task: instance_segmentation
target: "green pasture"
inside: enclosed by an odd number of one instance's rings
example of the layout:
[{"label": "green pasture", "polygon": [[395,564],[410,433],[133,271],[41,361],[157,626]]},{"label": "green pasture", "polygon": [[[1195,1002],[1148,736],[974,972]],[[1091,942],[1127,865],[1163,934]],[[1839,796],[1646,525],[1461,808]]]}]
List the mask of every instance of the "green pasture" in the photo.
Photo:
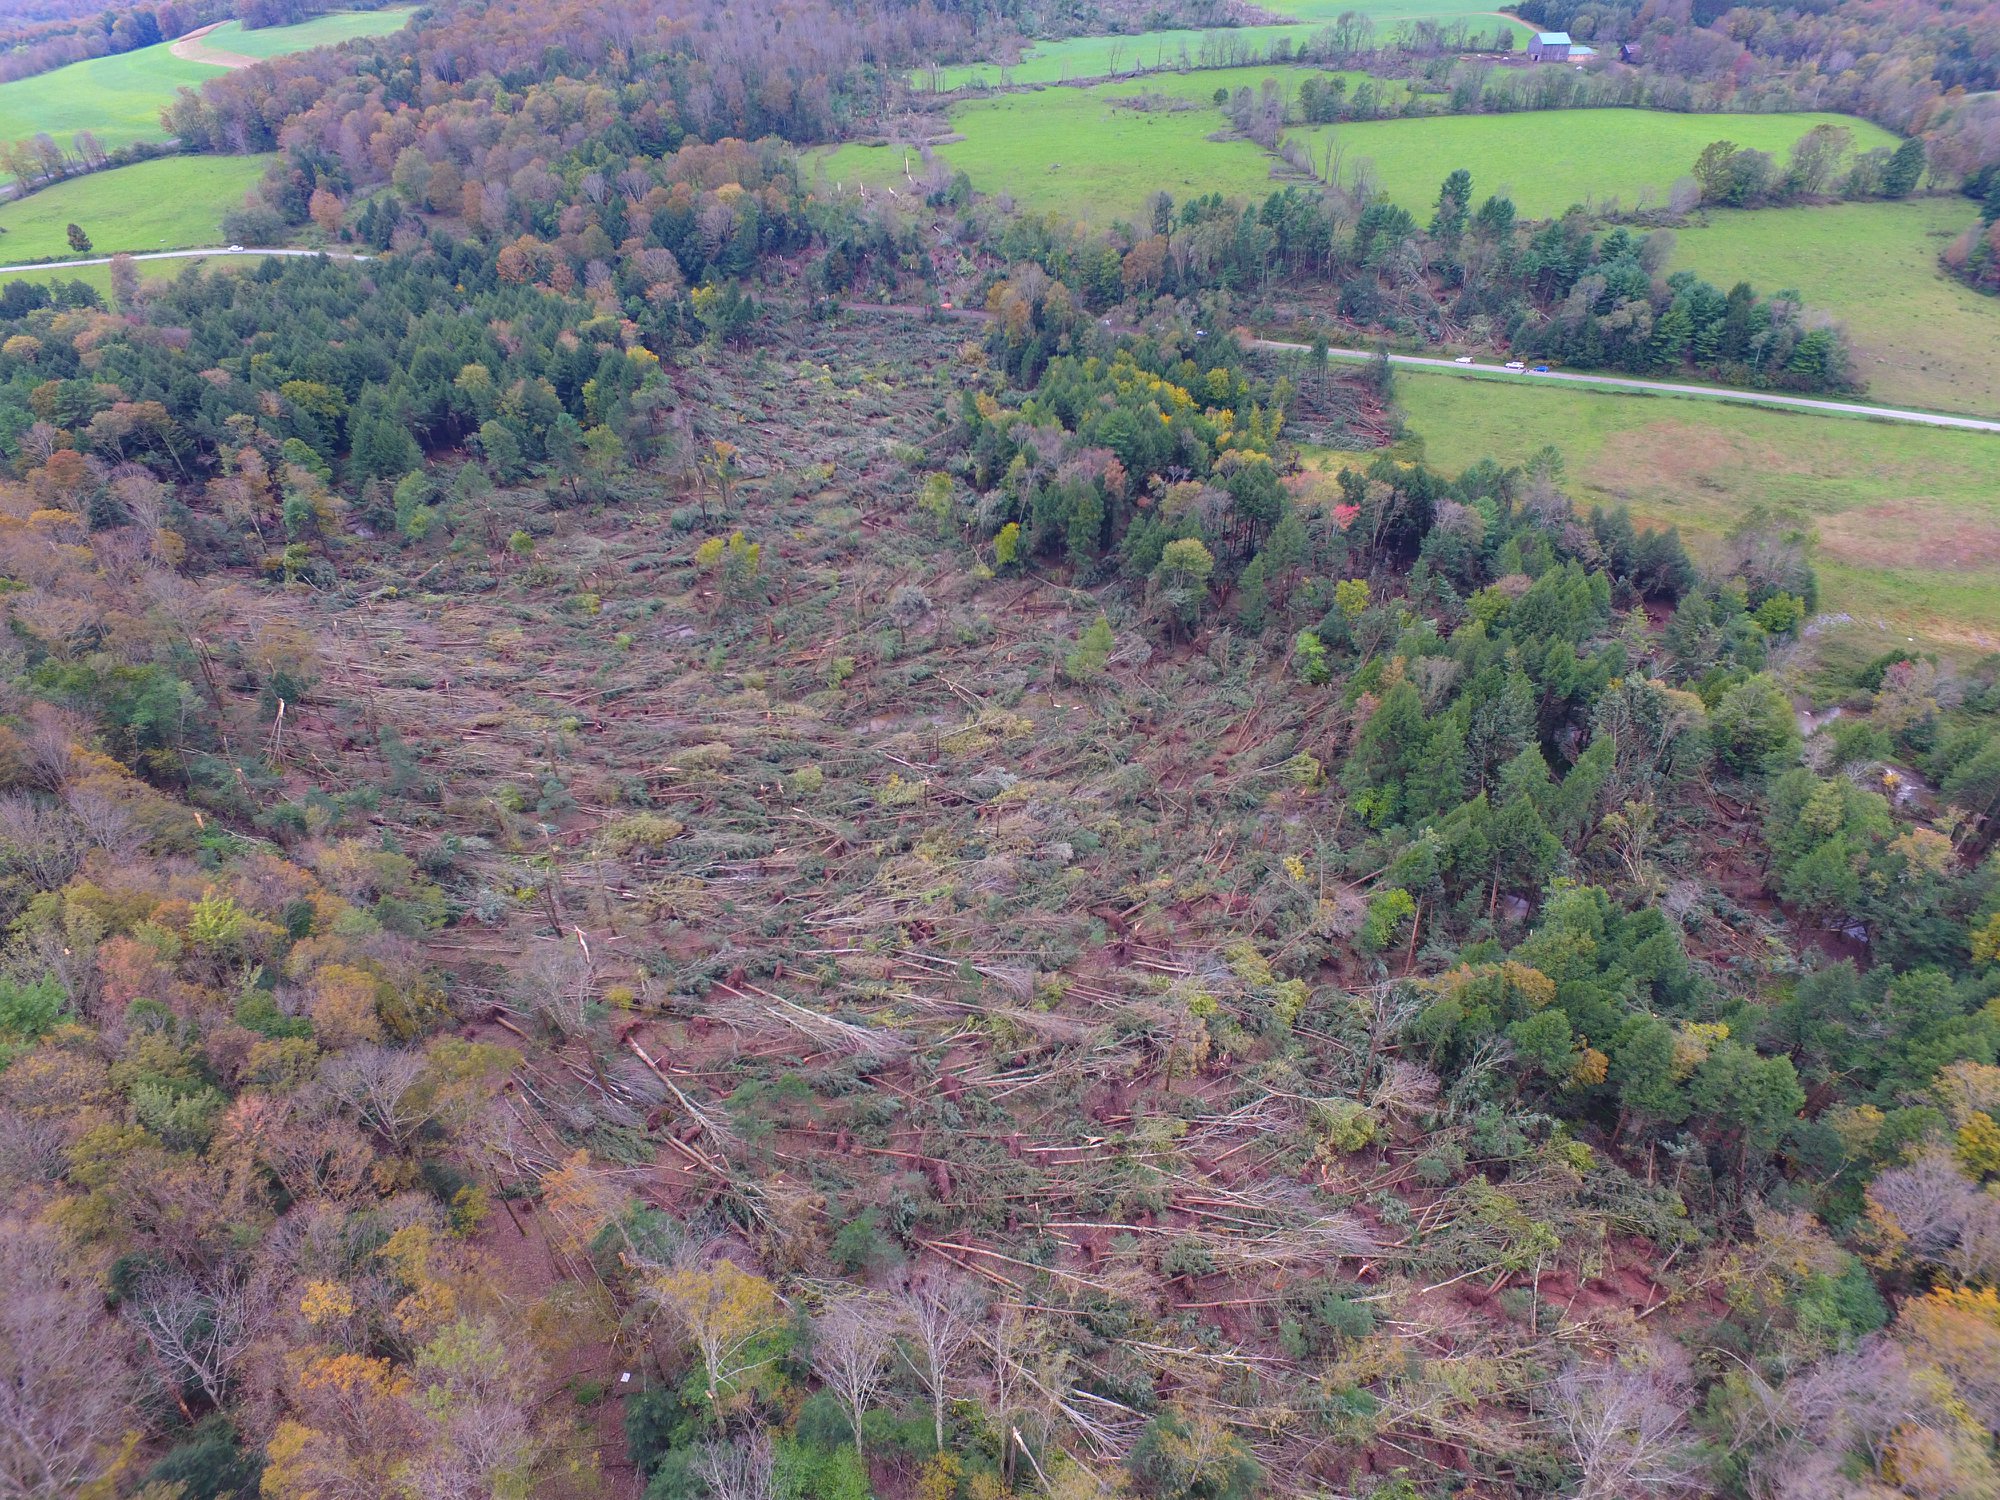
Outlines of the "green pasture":
[{"label": "green pasture", "polygon": [[1300,0],[1296,3],[1276,3],[1266,8],[1300,17],[1295,24],[1211,29],[1163,29],[1131,35],[1077,37],[1034,44],[1017,63],[1004,67],[990,63],[945,66],[911,75],[912,86],[946,92],[1008,84],[1042,84],[1104,78],[1130,73],[1233,65],[1246,49],[1265,59],[1282,40],[1298,46],[1345,11],[1354,11],[1374,20],[1377,41],[1387,41],[1402,21],[1466,22],[1477,40],[1489,42],[1502,26],[1514,33],[1518,46],[1534,29],[1510,16],[1433,0],[1366,0],[1353,4],[1337,4],[1327,0]]},{"label": "green pasture", "polygon": [[[1059,211],[1100,226],[1134,215],[1150,193],[1163,187],[1178,198],[1207,191],[1254,199],[1271,191],[1271,159],[1248,142],[1209,140],[1226,123],[1210,101],[1216,87],[1258,86],[1267,76],[1280,78],[1289,97],[1309,70],[1268,65],[1134,79],[1082,88],[1048,88],[960,102],[950,109],[954,139],[935,149],[947,169],[967,171],[979,192],[1008,195],[1029,212]],[[1660,202],[1710,141],[1724,137],[1783,156],[1795,140],[1818,123],[1836,123],[1854,130],[1858,150],[1895,141],[1888,133],[1858,120],[1831,114],[1689,115],[1629,108],[1401,119],[1291,129],[1287,135],[1311,142],[1316,162],[1333,156],[1345,179],[1365,162],[1378,191],[1423,217],[1446,174],[1463,165],[1473,174],[1476,199],[1505,192],[1527,218],[1555,217],[1573,204]],[[819,155],[829,181],[902,189],[909,185],[904,148],[849,145]],[[1192,110],[1140,112],[1113,101],[1159,92],[1197,105]]]},{"label": "green pasture", "polygon": [[46,132],[67,148],[77,131],[90,131],[107,149],[165,136],[159,114],[180,86],[195,87],[227,70],[172,57],[166,43],[127,53],[80,62],[53,71],[0,85],[0,139],[18,140]]},{"label": "green pasture", "polygon": [[66,226],[74,221],[92,240],[91,256],[215,245],[218,241],[220,220],[260,178],[271,156],[171,156],[74,178],[16,201],[0,201],[0,263],[9,265],[53,257],[76,258],[66,239]]},{"label": "green pasture", "polygon": [[1430,117],[1310,127],[1287,132],[1313,140],[1315,160],[1325,160],[1330,141],[1347,175],[1361,162],[1371,163],[1373,181],[1393,201],[1422,217],[1434,204],[1440,182],[1460,166],[1472,172],[1476,202],[1495,192],[1512,198],[1523,217],[1551,218],[1578,204],[1602,208],[1614,202],[1629,210],[1643,202],[1663,206],[1675,181],[1688,175],[1703,146],[1722,138],[1784,158],[1796,140],[1819,123],[1844,126],[1854,133],[1856,150],[1896,144],[1896,137],[1864,121],[1834,114],[1685,114],[1639,109],[1582,109],[1504,114]]},{"label": "green pasture", "polygon": [[[219,256],[135,262],[142,283],[175,280],[185,274],[240,274],[262,262],[253,257]],[[81,281],[93,286],[109,302],[112,296],[110,268],[104,265],[55,266],[28,271],[0,274],[0,285],[17,280],[45,285],[61,282]]]},{"label": "green pasture", "polygon": [[1367,16],[1374,22],[1378,37],[1387,37],[1401,21],[1471,21],[1476,31],[1492,29],[1487,23],[1512,22],[1524,34],[1531,34],[1535,29],[1492,8],[1481,8],[1461,0],[1335,0],[1333,0],[1266,0],[1263,8],[1278,14],[1295,17],[1299,21],[1326,25],[1350,10]]},{"label": "green pasture", "polygon": [[334,45],[357,37],[385,35],[403,28],[414,12],[411,7],[364,12],[344,12],[328,14],[292,26],[245,29],[240,21],[227,21],[201,40],[216,50],[264,59],[300,52],[318,46]]},{"label": "green pasture", "polygon": [[1580,506],[1626,504],[1641,520],[1679,526],[1697,553],[1712,545],[1747,507],[1758,501],[1796,504],[1817,517],[1824,608],[1951,646],[1993,650],[2000,641],[2000,436],[1738,405],[1398,370],[1397,399],[1408,420],[1410,451],[1451,472],[1487,457],[1518,464],[1549,443],[1566,458],[1564,488]]},{"label": "green pasture", "polygon": [[1706,226],[1680,229],[1670,269],[1691,269],[1723,289],[1743,279],[1765,290],[1795,289],[1809,307],[1845,323],[1856,347],[1858,369],[1873,400],[1988,416],[2000,413],[2000,301],[1979,294],[1943,273],[1937,255],[1975,216],[1974,206],[1960,197],[1717,213]]},{"label": "green pasture", "polygon": [[[963,138],[935,149],[947,169],[967,171],[976,189],[990,195],[1008,195],[1020,209],[1034,213],[1059,212],[1102,228],[1119,219],[1137,220],[1150,193],[1163,189],[1177,197],[1212,192],[1257,199],[1273,191],[1272,159],[1249,141],[1209,142],[1223,120],[1212,106],[1182,110],[1141,111],[1113,104],[1114,95],[1144,92],[1130,83],[1089,89],[1051,89],[967,102],[952,109],[952,127]],[[910,191],[909,171],[921,179],[923,168],[914,151],[898,146],[846,145],[818,154],[819,171],[829,185]]]},{"label": "green pasture", "polygon": [[[196,87],[228,70],[216,65],[180,59],[164,44],[83,62],[0,86],[0,140],[18,140],[46,132],[67,148],[78,131],[90,131],[106,149],[165,137],[159,114],[180,87]],[[410,9],[328,15],[294,26],[245,31],[237,21],[228,22],[201,40],[217,49],[266,59],[363,35],[390,33],[407,23]]]},{"label": "green pasture", "polygon": [[[1102,98],[1131,98],[1158,95],[1212,108],[1217,89],[1232,93],[1242,87],[1257,93],[1266,81],[1275,81],[1288,101],[1296,100],[1300,84],[1308,77],[1345,80],[1350,98],[1358,85],[1371,80],[1365,72],[1269,63],[1185,72],[1163,72],[1096,86],[1092,91]],[[1409,81],[1398,79],[1372,79],[1383,106],[1400,108],[1412,91]],[[1223,123],[1219,115],[1211,123],[1218,127]]]}]

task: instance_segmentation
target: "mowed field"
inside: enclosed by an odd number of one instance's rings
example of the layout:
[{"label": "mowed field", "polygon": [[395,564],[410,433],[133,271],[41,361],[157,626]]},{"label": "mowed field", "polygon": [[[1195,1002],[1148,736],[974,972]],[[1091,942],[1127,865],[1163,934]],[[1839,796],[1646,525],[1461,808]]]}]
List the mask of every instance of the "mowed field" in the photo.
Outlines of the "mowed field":
[{"label": "mowed field", "polygon": [[[241,274],[261,263],[259,259],[239,255],[136,262],[135,267],[142,282],[159,282],[171,280],[186,274]],[[57,265],[29,271],[8,273],[0,277],[0,284],[22,281],[43,285],[81,281],[94,287],[109,302],[112,296],[110,267],[101,265]]]},{"label": "mowed field", "polygon": [[[68,147],[77,131],[90,130],[105,148],[165,138],[159,115],[180,87],[196,87],[228,70],[224,67],[175,57],[167,43],[122,54],[83,62],[0,86],[0,139],[15,140],[46,132]],[[201,40],[220,50],[263,59],[365,35],[387,33],[406,24],[411,11],[401,10],[324,16],[295,26],[246,31],[233,20]]]},{"label": "mowed field", "polygon": [[[1332,22],[1345,12],[1353,11],[1368,16],[1374,23],[1379,37],[1386,37],[1400,20],[1469,20],[1477,28],[1482,21],[1496,23],[1514,18],[1502,16],[1494,8],[1481,8],[1464,0],[1358,0],[1264,0],[1263,8],[1275,13],[1322,25]],[[1533,28],[1523,27],[1523,31],[1532,32]]]},{"label": "mowed field", "polygon": [[[1575,204],[1602,207],[1614,199],[1628,210],[1644,199],[1662,206],[1676,180],[1687,176],[1704,146],[1722,138],[1784,158],[1795,141],[1819,123],[1839,125],[1853,131],[1856,151],[1897,144],[1894,135],[1860,119],[1830,114],[1683,114],[1639,109],[1587,109],[1492,115],[1445,116],[1312,127],[1287,133],[1313,140],[1315,159],[1323,159],[1330,139],[1349,172],[1363,159],[1372,163],[1375,182],[1393,201],[1423,218],[1434,204],[1440,182],[1460,166],[1472,173],[1476,202],[1495,192],[1511,197],[1522,216],[1554,218]],[[1760,287],[1772,284],[1765,274],[1755,279]]]},{"label": "mowed field", "polygon": [[245,29],[240,21],[227,21],[201,39],[215,50],[263,59],[287,55],[319,46],[334,45],[357,37],[383,35],[402,29],[414,12],[412,7],[377,11],[333,13],[291,26]]},{"label": "mowed field", "polygon": [[[1502,27],[1514,34],[1517,45],[1533,34],[1534,28],[1497,10],[1481,8],[1471,0],[1266,0],[1265,10],[1298,18],[1292,26],[1252,26],[1219,30],[1170,29],[1125,36],[1088,36],[1041,43],[1029,48],[1020,62],[1005,70],[1004,81],[1012,84],[1057,83],[1075,79],[1103,78],[1137,70],[1199,64],[1205,38],[1265,49],[1284,37],[1297,43],[1349,11],[1366,16],[1374,23],[1377,41],[1386,41],[1403,21],[1465,22],[1476,38],[1491,39]],[[918,87],[935,86],[946,92],[972,87],[994,87],[1003,82],[1002,69],[989,63],[943,67],[935,76],[916,74],[911,81]]]},{"label": "mowed field", "polygon": [[[1033,212],[1060,211],[1097,226],[1133,217],[1154,190],[1260,198],[1272,190],[1271,159],[1249,142],[1208,140],[1227,123],[1210,101],[1216,87],[1256,86],[1267,77],[1279,78],[1289,99],[1311,69],[1264,66],[1175,74],[1081,88],[1050,88],[958,103],[949,111],[952,128],[962,139],[936,149],[949,168],[966,170],[980,193],[1008,195]],[[1444,177],[1461,165],[1474,175],[1475,200],[1505,192],[1527,218],[1555,217],[1575,203],[1661,201],[1709,142],[1724,137],[1783,157],[1797,138],[1821,122],[1851,128],[1858,149],[1895,143],[1892,135],[1857,119],[1831,114],[1693,115],[1644,110],[1608,109],[1388,120],[1292,129],[1286,134],[1312,142],[1315,159],[1324,162],[1331,143],[1346,175],[1366,160],[1379,190],[1423,219]],[[829,181],[903,188],[905,155],[900,147],[850,146],[821,154]],[[1196,109],[1144,113],[1113,101],[1156,92],[1189,100]]]},{"label": "mowed field", "polygon": [[1548,442],[1566,456],[1565,489],[1579,505],[1627,503],[1638,519],[1679,526],[1697,554],[1714,544],[1745,509],[1758,500],[1800,505],[1818,519],[1823,606],[1956,649],[2000,648],[2000,436],[1689,400],[1505,383],[1399,370],[1396,397],[1428,463],[1453,472],[1486,456],[1517,464]]},{"label": "mowed field", "polygon": [[78,131],[89,130],[107,148],[165,137],[159,114],[180,86],[195,87],[227,70],[173,57],[165,44],[123,54],[76,63],[54,71],[0,85],[0,139],[16,140],[47,132],[67,148]]},{"label": "mowed field", "polygon": [[1936,260],[1942,247],[1974,219],[1974,205],[1957,196],[1948,198],[1718,213],[1707,226],[1680,230],[1670,269],[1690,269],[1725,290],[1737,280],[1750,280],[1762,290],[1796,290],[1809,307],[1844,322],[1856,346],[1858,365],[1871,398],[1884,402],[1988,416],[2000,415],[2000,300],[1982,296],[1946,275]]},{"label": "mowed field", "polygon": [[[1283,39],[1298,47],[1326,23],[1320,21],[1282,26],[1253,26],[1213,31],[1183,29],[1151,31],[1137,35],[1081,37],[1039,44],[1029,49],[1021,61],[1005,68],[995,64],[956,65],[912,76],[913,86],[951,92],[974,87],[1055,83],[1167,70],[1207,68],[1247,47],[1264,54]],[[1513,33],[1520,44],[1533,30],[1517,20],[1480,13],[1449,15],[1430,9],[1420,18],[1468,21],[1478,38],[1491,39],[1502,26]],[[1397,22],[1378,22],[1378,32],[1385,38]]]},{"label": "mowed field", "polygon": [[15,201],[0,202],[0,265],[52,258],[78,258],[66,239],[66,225],[76,222],[94,242],[89,256],[217,245],[220,220],[259,179],[272,158],[267,156],[172,156],[79,177]]},{"label": "mowed field", "polygon": [[[952,125],[965,139],[937,148],[936,154],[950,169],[966,171],[980,193],[1010,196],[1018,207],[1033,213],[1059,212],[1099,227],[1138,218],[1149,195],[1163,189],[1178,197],[1209,192],[1260,200],[1273,189],[1272,158],[1248,141],[1210,142],[1206,137],[1222,125],[1221,113],[1211,106],[1177,111],[1141,111],[1113,104],[1113,96],[1141,92],[1133,83],[1085,89],[1050,89],[968,102],[952,109]],[[906,190],[905,162],[921,173],[915,154],[897,146],[845,145],[818,155],[825,181],[845,187]]]}]

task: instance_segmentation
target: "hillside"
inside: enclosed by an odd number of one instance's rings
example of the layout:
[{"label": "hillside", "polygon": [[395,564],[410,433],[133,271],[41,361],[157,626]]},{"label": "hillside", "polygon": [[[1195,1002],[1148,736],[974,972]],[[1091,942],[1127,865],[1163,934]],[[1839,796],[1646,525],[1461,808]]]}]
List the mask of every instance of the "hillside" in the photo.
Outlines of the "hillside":
[{"label": "hillside", "polygon": [[[0,243],[71,258],[182,237],[292,252],[42,268],[0,286],[0,1497],[131,1500],[1992,1500],[2000,1481],[2000,722],[1993,432],[1879,407],[1900,397],[1980,411],[1999,64],[1978,6],[1707,12],[1531,0],[1521,21],[1594,41],[1596,60],[1532,65],[1429,6],[1102,0],[973,9],[872,0],[452,0],[356,19],[260,0],[242,16],[347,41],[227,68],[167,105],[175,150],[0,203]],[[942,97],[908,80],[1141,32],[1243,33],[1309,24],[1292,53],[1097,84]],[[72,164],[31,144],[10,154],[28,178]]]}]

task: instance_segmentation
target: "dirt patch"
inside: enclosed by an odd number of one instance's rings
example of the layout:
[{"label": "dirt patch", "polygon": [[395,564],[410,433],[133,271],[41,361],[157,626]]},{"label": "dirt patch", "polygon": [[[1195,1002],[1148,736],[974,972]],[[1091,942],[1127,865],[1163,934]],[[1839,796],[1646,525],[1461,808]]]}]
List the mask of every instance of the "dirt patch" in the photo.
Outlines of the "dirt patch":
[{"label": "dirt patch", "polygon": [[1825,554],[1856,566],[1966,572],[2000,567],[2000,524],[1967,515],[1963,509],[1915,499],[1874,505],[1821,519],[1819,526]]},{"label": "dirt patch", "polygon": [[169,45],[171,55],[180,59],[234,70],[254,65],[264,59],[209,46],[203,39],[224,23],[212,23],[189,32]]},{"label": "dirt patch", "polygon": [[1794,451],[1755,442],[1702,425],[1662,420],[1619,435],[1590,464],[1590,482],[1623,498],[1636,498],[1640,493],[1711,500],[1736,494],[1744,473],[1809,475],[1814,469]]}]

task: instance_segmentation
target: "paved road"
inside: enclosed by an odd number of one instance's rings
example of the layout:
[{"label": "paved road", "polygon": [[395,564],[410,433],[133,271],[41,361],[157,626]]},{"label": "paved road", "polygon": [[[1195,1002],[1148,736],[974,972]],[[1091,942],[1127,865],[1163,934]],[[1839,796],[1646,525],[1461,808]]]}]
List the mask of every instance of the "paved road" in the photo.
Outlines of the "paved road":
[{"label": "paved road", "polygon": [[[1671,395],[1715,398],[1768,407],[1828,412],[1938,427],[2000,433],[2000,420],[1994,420],[1732,388],[1650,381],[1620,377],[1553,371],[1545,374],[1510,372],[1491,364],[1464,365],[1447,358],[1390,354],[1391,365],[1433,369],[1469,377],[1533,382],[1556,381],[1593,387]],[[1255,346],[1269,349],[1306,352],[1308,345],[1266,340],[1251,340]],[[1368,351],[1329,349],[1333,359],[1360,362],[1374,358]]]},{"label": "paved road", "polygon": [[[1766,407],[1867,417],[1944,428],[2000,433],[2000,420],[1946,414],[1779,394],[1756,390],[1640,380],[1622,377],[1552,371],[1546,374],[1507,371],[1494,363],[1464,365],[1451,358],[1390,354],[1391,365],[1424,368],[1467,377],[1518,382],[1560,381],[1601,389],[1638,391],[1662,395],[1714,398]],[[846,311],[923,316],[927,309],[911,305],[846,302],[839,305]],[[1249,338],[1249,345],[1273,350],[1309,352],[1309,345]],[[1334,348],[1327,350],[1332,359],[1363,363],[1375,357],[1368,351]],[[984,323],[992,316],[980,309],[952,309],[943,316]]]},{"label": "paved road", "polygon": [[[129,258],[135,262],[195,258],[246,256],[307,257],[322,256],[335,260],[370,261],[374,256],[351,252],[294,248],[218,247],[214,248],[130,253]],[[0,275],[25,272],[56,271],[77,267],[108,265],[114,257],[104,256],[63,261],[0,265]]]}]

